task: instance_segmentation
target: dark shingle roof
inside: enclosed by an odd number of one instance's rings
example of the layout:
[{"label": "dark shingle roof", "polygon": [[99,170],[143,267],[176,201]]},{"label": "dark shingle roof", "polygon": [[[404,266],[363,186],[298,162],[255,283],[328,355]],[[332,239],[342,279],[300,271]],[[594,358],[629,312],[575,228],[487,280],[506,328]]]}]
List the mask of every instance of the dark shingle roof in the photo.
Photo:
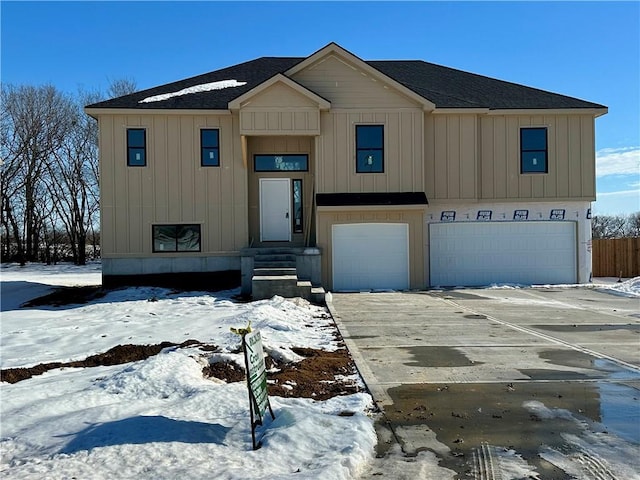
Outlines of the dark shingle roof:
[{"label": "dark shingle roof", "polygon": [[442,66],[422,61],[368,61],[367,63],[425,98],[429,99],[440,108],[461,108],[472,107],[495,109],[597,108],[606,108],[602,105],[546,91]]},{"label": "dark shingle roof", "polygon": [[[596,108],[607,108],[598,104],[505,81],[495,79],[417,60],[395,60],[391,61],[366,61],[369,65],[435,104],[437,108],[537,109]],[[188,109],[227,109],[229,102],[279,73],[283,73],[304,59],[304,57],[262,57],[257,59],[215,71],[90,105],[86,108]],[[236,80],[247,85],[173,97],[165,100],[146,103],[138,103],[147,97],[174,92],[193,86],[223,80]]]},{"label": "dark shingle roof", "polygon": [[[233,66],[141,91],[128,95],[104,101],[89,106],[86,108],[129,108],[152,109],[227,109],[229,102],[277,74],[282,73],[300,62],[304,58],[280,57],[264,57]],[[138,103],[147,97],[179,91],[192,86],[215,82],[224,80],[236,80],[247,84],[242,86],[172,97],[166,100],[144,103]]]}]

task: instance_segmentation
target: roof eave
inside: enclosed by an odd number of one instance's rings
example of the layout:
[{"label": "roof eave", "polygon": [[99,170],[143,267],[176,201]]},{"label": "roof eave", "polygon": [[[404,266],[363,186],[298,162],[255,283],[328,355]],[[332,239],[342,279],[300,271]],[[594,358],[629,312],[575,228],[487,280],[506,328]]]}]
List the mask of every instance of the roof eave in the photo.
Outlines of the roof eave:
[{"label": "roof eave", "polygon": [[503,109],[490,109],[487,113],[487,115],[531,115],[550,114],[554,115],[558,114],[571,115],[579,114],[586,115],[591,115],[598,117],[608,113],[608,107],[587,107],[585,108],[525,108]]},{"label": "roof eave", "polygon": [[230,115],[232,112],[228,109],[181,109],[159,108],[148,108],[144,109],[140,108],[116,108],[112,107],[108,108],[92,107],[85,107],[84,110],[90,116],[97,119],[99,115],[133,114],[140,115],[156,115],[160,114],[169,115],[225,115]]}]

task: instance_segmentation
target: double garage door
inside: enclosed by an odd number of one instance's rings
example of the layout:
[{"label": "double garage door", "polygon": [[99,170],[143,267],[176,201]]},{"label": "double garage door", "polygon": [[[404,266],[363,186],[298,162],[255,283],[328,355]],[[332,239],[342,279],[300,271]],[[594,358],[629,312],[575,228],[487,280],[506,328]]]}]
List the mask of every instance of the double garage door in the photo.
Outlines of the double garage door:
[{"label": "double garage door", "polygon": [[430,251],[430,286],[482,286],[497,283],[536,284],[552,284],[575,283],[577,278],[576,226],[574,222],[467,222],[433,224],[429,225]]},{"label": "double garage door", "polygon": [[404,290],[409,288],[409,225],[404,223],[360,223],[358,224],[340,224],[332,226],[332,253],[333,291],[388,290]]}]

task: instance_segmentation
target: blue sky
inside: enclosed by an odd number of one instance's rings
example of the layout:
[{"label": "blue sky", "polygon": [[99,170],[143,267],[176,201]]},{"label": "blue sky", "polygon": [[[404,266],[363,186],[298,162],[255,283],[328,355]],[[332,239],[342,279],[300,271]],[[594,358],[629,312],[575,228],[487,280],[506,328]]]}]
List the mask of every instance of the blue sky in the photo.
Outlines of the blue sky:
[{"label": "blue sky", "polygon": [[49,83],[72,94],[80,88],[105,90],[110,80],[126,77],[134,79],[141,90],[264,56],[307,56],[333,41],[365,60],[390,59],[419,59],[604,104],[610,112],[596,121],[597,179],[598,200],[593,206],[595,214],[626,214],[640,210],[640,2],[194,2],[36,2],[3,0],[0,4],[1,24],[1,78],[3,83],[39,85]]}]

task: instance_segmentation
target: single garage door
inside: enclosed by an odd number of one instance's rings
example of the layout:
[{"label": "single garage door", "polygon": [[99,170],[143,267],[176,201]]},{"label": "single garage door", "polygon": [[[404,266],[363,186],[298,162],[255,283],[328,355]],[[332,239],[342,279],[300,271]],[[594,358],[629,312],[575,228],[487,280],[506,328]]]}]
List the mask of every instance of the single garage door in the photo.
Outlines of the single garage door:
[{"label": "single garage door", "polygon": [[409,265],[408,224],[369,223],[332,225],[332,251],[333,287],[334,291],[353,291],[383,289],[406,290],[409,286]]},{"label": "single garage door", "polygon": [[577,278],[576,241],[576,227],[574,222],[470,222],[466,223],[451,223],[431,224],[429,229],[430,247],[430,285],[435,286],[480,286],[499,283],[534,284],[552,284],[575,283]]}]

